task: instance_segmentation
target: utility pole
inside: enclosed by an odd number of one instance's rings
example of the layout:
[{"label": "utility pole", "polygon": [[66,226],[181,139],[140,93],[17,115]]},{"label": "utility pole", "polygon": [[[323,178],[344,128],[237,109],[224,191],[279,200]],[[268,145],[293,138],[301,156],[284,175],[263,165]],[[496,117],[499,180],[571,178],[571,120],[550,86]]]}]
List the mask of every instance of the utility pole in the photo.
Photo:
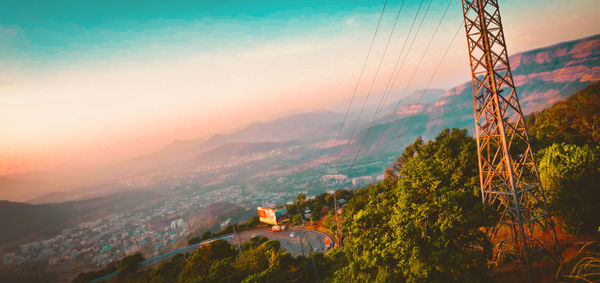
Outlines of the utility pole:
[{"label": "utility pole", "polygon": [[340,228],[340,222],[338,210],[338,205],[336,196],[334,191],[333,195],[334,203],[334,211],[336,219],[336,241],[335,245],[338,247],[342,246],[341,245]]},{"label": "utility pole", "polygon": [[243,252],[242,249],[241,232],[240,234],[238,223],[235,223],[233,227],[234,229],[234,241],[235,243],[235,238],[237,238],[237,243],[236,243],[238,251],[239,251],[236,256],[236,259],[238,259],[242,256]]},{"label": "utility pole", "polygon": [[[497,209],[500,217],[498,224],[489,231],[492,243],[496,245],[494,261],[512,249],[518,251],[517,257],[525,264],[532,282],[533,278],[532,260],[535,255],[550,247],[558,247],[552,220],[547,208],[545,193],[542,187],[512,76],[498,4],[498,0],[462,0],[464,19],[472,77],[475,125],[478,155],[482,201],[490,204]],[[551,236],[541,237],[544,232]],[[507,239],[499,241],[499,237]]]}]

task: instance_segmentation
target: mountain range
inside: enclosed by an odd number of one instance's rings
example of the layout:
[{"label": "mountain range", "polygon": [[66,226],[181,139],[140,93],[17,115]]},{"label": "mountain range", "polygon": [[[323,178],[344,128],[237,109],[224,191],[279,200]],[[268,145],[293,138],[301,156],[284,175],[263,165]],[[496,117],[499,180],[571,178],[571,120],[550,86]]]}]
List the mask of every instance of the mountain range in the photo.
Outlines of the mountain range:
[{"label": "mountain range", "polygon": [[[0,219],[0,225],[11,225],[21,232],[7,236],[0,234],[0,240],[7,237],[13,239],[41,224],[31,219],[43,219],[49,223],[66,215],[88,215],[91,204],[128,191],[141,191],[182,184],[182,180],[193,180],[195,186],[225,187],[235,184],[246,184],[271,190],[292,192],[331,189],[318,178],[328,173],[342,173],[350,178],[380,174],[402,151],[404,147],[420,136],[426,139],[432,138],[445,128],[467,128],[472,134],[473,124],[473,109],[471,82],[446,90],[423,90],[415,92],[402,101],[396,101],[388,105],[384,114],[373,127],[368,128],[368,121],[356,121],[356,109],[352,108],[339,138],[337,134],[342,125],[345,101],[329,109],[288,116],[268,123],[256,123],[233,133],[216,135],[209,139],[198,139],[174,142],[160,151],[125,162],[100,168],[88,168],[73,172],[43,172],[5,176],[0,179],[3,194],[13,201],[26,201],[31,204],[21,204],[5,201],[0,203],[0,211],[5,215],[24,215],[18,225],[8,219]],[[594,82],[600,80],[600,34],[590,37],[525,52],[510,57],[522,108],[526,114],[542,110]],[[43,195],[34,193],[49,182],[55,187],[56,193]],[[58,225],[51,225],[52,231],[74,222],[61,220]],[[355,122],[357,131],[352,135]]]}]

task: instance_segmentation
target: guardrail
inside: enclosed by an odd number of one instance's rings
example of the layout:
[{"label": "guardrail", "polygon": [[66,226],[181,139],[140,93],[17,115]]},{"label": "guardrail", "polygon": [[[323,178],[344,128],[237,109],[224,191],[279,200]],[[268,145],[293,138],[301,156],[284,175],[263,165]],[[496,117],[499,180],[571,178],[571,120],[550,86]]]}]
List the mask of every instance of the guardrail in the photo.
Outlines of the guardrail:
[{"label": "guardrail", "polygon": [[[218,240],[222,240],[232,238],[234,234],[229,234],[213,238],[199,242],[199,243],[175,250],[158,256],[138,263],[141,266],[145,266],[154,264],[163,260],[173,255],[183,252],[191,251],[196,249],[205,244]],[[117,275],[118,271],[114,272],[99,278],[90,281],[90,283],[94,283],[101,282],[105,280],[109,279]]]},{"label": "guardrail", "polygon": [[[150,259],[138,263],[141,266],[147,266],[152,265],[170,257],[171,256],[180,253],[194,250],[198,248],[202,245],[218,240],[221,240],[233,238],[233,234],[227,234],[225,235],[205,240],[198,243],[166,253]],[[111,278],[117,275],[118,271],[114,272],[99,278],[94,279],[89,283],[97,283]],[[295,226],[292,228],[306,230],[320,233],[330,238],[331,241],[333,241],[333,236],[318,230]],[[263,226],[260,230],[265,230]]]}]

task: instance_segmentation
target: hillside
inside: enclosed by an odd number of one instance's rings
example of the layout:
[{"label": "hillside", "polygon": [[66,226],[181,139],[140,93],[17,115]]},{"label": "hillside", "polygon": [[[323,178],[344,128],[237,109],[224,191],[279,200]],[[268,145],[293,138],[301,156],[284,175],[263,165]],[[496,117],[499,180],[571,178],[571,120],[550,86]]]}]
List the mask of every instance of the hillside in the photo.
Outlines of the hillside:
[{"label": "hillside", "polygon": [[[144,201],[140,192],[131,192],[82,201],[34,205],[4,201],[0,201],[0,225],[11,228],[0,231],[0,246],[25,237],[32,239],[54,234],[63,229],[94,218],[103,216],[110,211],[119,211],[126,208],[137,207]],[[593,140],[600,135],[598,129],[578,132],[573,130],[569,130],[562,134],[558,132],[553,135],[548,135],[548,126],[553,123],[562,123],[556,116],[562,113],[571,113],[577,117],[565,117],[566,121],[585,121],[591,119],[597,122],[600,111],[600,82],[596,82],[587,88],[572,95],[563,102],[558,103],[538,113],[530,115],[527,118],[533,143],[538,147],[545,147],[549,145],[548,139],[553,141],[562,140],[568,142],[599,143]],[[278,167],[290,160],[281,160],[281,156],[289,149],[290,144],[285,142],[277,143],[264,142],[266,143],[237,143],[227,144],[215,149],[195,156],[195,164],[221,164],[225,161],[232,163],[229,167],[237,166],[242,163],[255,162],[260,159],[273,159],[280,162],[260,163],[264,166]],[[212,206],[198,212],[202,217],[195,216],[193,222],[203,227],[213,227],[217,219],[224,214],[228,214],[237,219],[244,219],[239,216],[245,214],[244,210],[234,214],[229,213],[232,207],[216,209]],[[168,193],[158,193],[154,191],[149,191],[142,194],[154,203],[159,203],[171,197]],[[373,135],[377,136],[381,128],[388,129],[402,125],[399,123],[380,124],[372,130]],[[238,176],[245,178],[251,178],[254,171],[246,169],[239,168]],[[413,119],[406,125],[419,125],[419,119],[426,120],[425,116],[414,116],[406,119]],[[255,159],[239,160],[240,156],[248,156],[253,155]],[[577,140],[564,140],[567,135],[577,137]],[[555,130],[559,128],[569,128],[564,126],[554,126],[549,129]]]},{"label": "hillside", "polygon": [[595,83],[547,109],[529,115],[526,119],[530,128],[530,135],[533,139],[534,145],[541,148],[549,146],[553,142],[561,142],[582,145],[588,144],[600,146],[600,82]]},{"label": "hillside", "polygon": [[151,191],[143,192],[127,192],[114,194],[110,196],[85,200],[43,204],[31,204],[6,201],[0,201],[0,224],[6,229],[0,229],[0,249],[6,248],[8,243],[23,243],[29,241],[35,241],[54,236],[64,228],[76,226],[83,222],[98,219],[119,211],[161,203],[169,198],[169,194]]},{"label": "hillside", "polygon": [[[513,74],[519,95],[521,105],[525,115],[544,109],[564,99],[594,82],[600,80],[600,34],[590,37],[574,41],[561,43],[547,47],[518,54],[510,57],[512,64]],[[377,131],[383,134],[382,142],[377,143],[378,149],[373,138],[368,140],[366,148],[371,148],[369,152],[374,153],[378,151],[389,152],[396,152],[410,141],[419,136],[427,138],[432,138],[444,128],[466,128],[473,132],[473,114],[472,85],[468,82],[447,91],[442,98],[431,103],[426,103],[402,105],[397,111],[382,118],[383,124],[378,125]],[[404,141],[388,146],[393,141],[397,141],[400,134]]]},{"label": "hillside", "polygon": [[[367,133],[366,122],[361,122],[353,139],[347,140],[353,127],[347,124],[337,145],[333,142],[344,114],[325,111],[316,111],[281,118],[271,122],[253,124],[233,133],[216,135],[212,138],[174,142],[163,150],[130,161],[101,168],[90,168],[67,172],[39,172],[36,177],[26,174],[0,177],[3,191],[13,192],[11,199],[23,201],[32,200],[36,203],[82,199],[107,195],[123,188],[118,184],[129,183],[129,179],[141,180],[145,183],[155,183],[159,180],[173,179],[170,183],[179,183],[181,178],[192,172],[201,177],[196,177],[198,183],[217,184],[226,180],[229,184],[257,182],[257,186],[271,186],[271,180],[257,177],[268,171],[270,176],[287,178],[278,190],[289,191],[304,187],[310,183],[309,176],[318,179],[319,172],[343,171],[354,157]],[[419,91],[413,94],[403,101],[396,101],[387,106],[388,111],[370,131],[354,169],[349,175],[358,176],[380,172],[393,161],[403,147],[419,136],[431,138],[445,128],[473,128],[473,118],[471,84],[466,83],[446,91],[436,90],[427,91],[426,96],[418,105]],[[543,109],[563,99],[600,78],[600,35],[517,54],[511,57],[521,102],[526,114]],[[340,150],[347,141],[349,145],[344,154],[341,168],[330,167],[327,161],[336,159]],[[44,196],[34,194],[42,188],[48,188],[61,193]],[[238,178],[226,178],[232,171],[245,172]],[[365,170],[359,168],[378,161]],[[256,143],[277,143],[272,145],[264,144],[257,147]],[[34,192],[28,198],[23,192]],[[396,104],[400,105],[399,109],[393,109]],[[349,122],[353,122],[351,114]]]},{"label": "hillside", "polygon": [[[453,282],[525,282],[527,277],[523,264],[516,261],[517,254],[513,248],[499,252],[498,242],[511,246],[505,234],[491,239],[485,230],[495,226],[499,220],[495,206],[481,203],[475,140],[463,129],[445,129],[430,141],[416,139],[403,153],[394,166],[388,169],[384,180],[355,190],[339,190],[309,198],[303,193],[285,206],[290,218],[288,225],[312,229],[316,226],[336,236],[337,230],[333,206],[334,198],[347,200],[341,212],[341,234],[343,245],[323,253],[316,252],[294,256],[282,249],[281,238],[269,239],[254,235],[248,242],[240,243],[241,252],[231,243],[219,240],[207,242],[192,254],[179,255],[157,267],[138,268],[137,262],[143,261],[139,254],[126,257],[101,270],[80,273],[73,282],[85,282],[119,270],[109,282],[142,282],[194,280],[200,282],[277,282],[284,278],[291,282]],[[597,250],[584,242],[598,240],[598,207],[593,205],[600,199],[596,184],[600,179],[600,150],[595,139],[599,133],[597,127],[591,131],[577,131],[578,126],[600,122],[600,81],[543,111],[529,116],[532,132],[541,132],[548,144],[535,148],[541,159],[539,168],[547,195],[547,203],[556,225],[555,233],[548,231],[539,240],[544,241],[555,235],[560,243],[558,251],[552,246],[541,251],[541,260],[534,267],[536,282],[553,282],[559,279],[567,279],[577,261],[583,266],[577,276],[587,282],[598,281]],[[309,224],[304,225],[303,215],[306,210],[313,211]],[[236,224],[231,223],[215,235],[230,233]],[[564,124],[559,115],[572,112],[571,117],[564,117]],[[490,268],[490,260],[498,262],[498,267]],[[576,254],[583,244],[587,252]],[[214,234],[207,231],[201,234],[207,238]],[[561,148],[575,150],[561,153]],[[560,266],[554,259],[558,256],[561,260]],[[558,160],[554,154],[565,154]],[[127,264],[133,268],[124,269]]]}]

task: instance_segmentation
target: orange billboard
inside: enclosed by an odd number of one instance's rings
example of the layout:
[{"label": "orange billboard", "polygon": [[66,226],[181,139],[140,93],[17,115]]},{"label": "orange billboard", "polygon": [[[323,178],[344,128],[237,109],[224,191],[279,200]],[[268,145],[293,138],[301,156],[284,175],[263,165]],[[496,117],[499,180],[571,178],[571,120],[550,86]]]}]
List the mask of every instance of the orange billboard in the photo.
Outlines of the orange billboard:
[{"label": "orange billboard", "polygon": [[258,214],[260,222],[266,223],[267,224],[276,225],[277,223],[277,218],[275,209],[265,208],[261,207],[257,207]]}]

